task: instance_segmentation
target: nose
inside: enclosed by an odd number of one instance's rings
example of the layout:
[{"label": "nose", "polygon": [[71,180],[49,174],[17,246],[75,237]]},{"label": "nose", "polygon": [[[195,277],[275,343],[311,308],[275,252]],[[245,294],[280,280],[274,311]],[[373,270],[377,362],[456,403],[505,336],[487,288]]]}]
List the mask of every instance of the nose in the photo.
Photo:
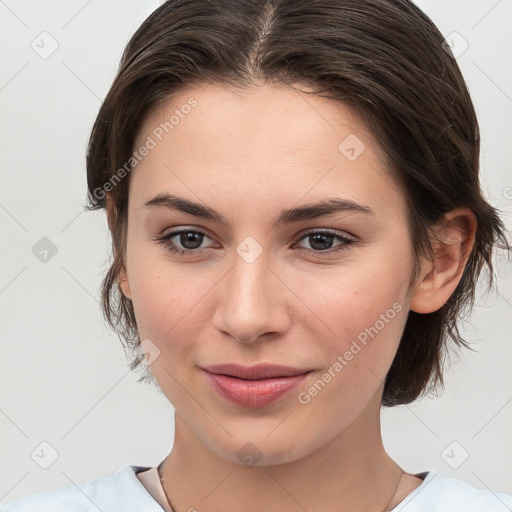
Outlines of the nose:
[{"label": "nose", "polygon": [[287,298],[293,295],[276,271],[268,267],[268,260],[262,253],[255,261],[249,263],[237,255],[232,269],[223,279],[217,288],[217,305],[213,318],[213,326],[218,330],[234,338],[239,342],[249,344],[270,336],[279,337],[289,328],[290,322],[287,304]]}]

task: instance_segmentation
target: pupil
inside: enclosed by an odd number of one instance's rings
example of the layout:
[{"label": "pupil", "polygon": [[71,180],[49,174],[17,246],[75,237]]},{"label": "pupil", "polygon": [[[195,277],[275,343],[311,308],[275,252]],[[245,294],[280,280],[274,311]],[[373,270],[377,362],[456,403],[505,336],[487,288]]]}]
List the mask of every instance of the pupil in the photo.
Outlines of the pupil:
[{"label": "pupil", "polygon": [[[314,249],[322,250],[328,249],[330,248],[332,244],[332,240],[333,236],[331,235],[321,234],[311,235],[311,247]],[[323,242],[320,242],[320,246],[318,246],[317,242],[319,239],[323,239]]]},{"label": "pupil", "polygon": [[[180,242],[185,248],[190,249],[195,249],[201,246],[202,241],[201,239],[202,235],[199,233],[186,232],[180,234]],[[191,247],[190,245],[191,242]]]}]

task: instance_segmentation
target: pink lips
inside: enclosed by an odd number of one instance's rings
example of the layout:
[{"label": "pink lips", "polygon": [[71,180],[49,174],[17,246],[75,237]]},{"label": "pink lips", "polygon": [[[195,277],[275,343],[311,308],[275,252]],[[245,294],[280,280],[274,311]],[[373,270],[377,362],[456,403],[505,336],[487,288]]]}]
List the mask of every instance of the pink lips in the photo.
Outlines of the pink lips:
[{"label": "pink lips", "polygon": [[279,365],[261,364],[249,367],[233,364],[223,364],[204,367],[205,372],[214,388],[220,395],[241,406],[250,407],[260,407],[271,404],[288,393],[307,377],[310,370],[300,369]]}]

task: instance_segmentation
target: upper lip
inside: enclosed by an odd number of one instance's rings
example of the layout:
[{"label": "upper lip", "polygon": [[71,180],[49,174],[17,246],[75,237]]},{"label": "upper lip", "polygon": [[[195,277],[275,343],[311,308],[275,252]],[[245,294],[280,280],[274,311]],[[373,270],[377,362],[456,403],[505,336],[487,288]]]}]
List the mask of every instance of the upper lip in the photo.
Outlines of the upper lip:
[{"label": "upper lip", "polygon": [[245,366],[231,363],[229,364],[223,364],[207,366],[202,368],[210,373],[221,374],[249,380],[254,380],[277,377],[289,376],[307,373],[311,370],[272,364],[259,364],[251,366]]}]

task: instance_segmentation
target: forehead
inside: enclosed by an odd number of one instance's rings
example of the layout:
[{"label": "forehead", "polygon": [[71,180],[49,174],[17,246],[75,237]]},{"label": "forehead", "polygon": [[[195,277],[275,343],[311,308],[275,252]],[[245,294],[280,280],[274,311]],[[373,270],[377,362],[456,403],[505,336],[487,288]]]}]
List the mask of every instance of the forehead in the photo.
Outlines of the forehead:
[{"label": "forehead", "polygon": [[[227,142],[235,136],[238,147],[248,149],[255,146],[251,143],[255,136],[257,141],[266,140],[265,148],[258,147],[258,153],[264,148],[270,152],[280,147],[293,145],[312,148],[318,138],[324,139],[327,132],[330,132],[329,142],[337,142],[341,134],[359,134],[360,138],[372,139],[373,151],[378,153],[379,149],[374,143],[373,137],[356,110],[344,103],[313,94],[311,89],[303,86],[299,90],[283,85],[260,84],[245,88],[236,88],[222,84],[204,84],[177,92],[150,113],[139,130],[138,145],[146,134],[152,134],[159,140],[172,134],[175,138],[189,127],[193,129],[198,138],[203,136],[202,144],[222,136]],[[325,152],[326,147],[322,146],[317,150]]]},{"label": "forehead", "polygon": [[179,189],[183,192],[205,199],[234,197],[250,199],[261,206],[267,201],[296,204],[306,194],[311,199],[327,192],[338,192],[345,197],[370,202],[382,199],[400,202],[397,188],[391,177],[384,153],[356,110],[341,102],[298,91],[287,86],[259,85],[242,89],[236,89],[221,85],[206,84],[183,90],[152,111],[139,130],[135,150],[147,144],[153,147],[136,167],[132,174],[130,187],[140,205],[153,193]]}]

